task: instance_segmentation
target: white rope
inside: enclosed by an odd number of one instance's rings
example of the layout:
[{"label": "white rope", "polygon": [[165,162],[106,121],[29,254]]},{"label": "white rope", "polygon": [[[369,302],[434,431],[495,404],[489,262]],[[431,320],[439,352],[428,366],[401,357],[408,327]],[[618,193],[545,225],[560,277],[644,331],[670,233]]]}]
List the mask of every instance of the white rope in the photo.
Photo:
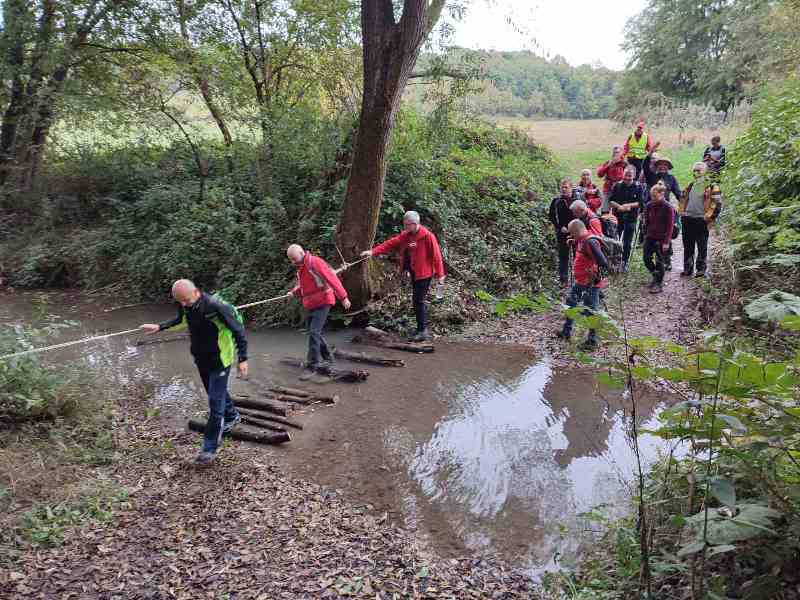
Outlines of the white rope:
[{"label": "white rope", "polygon": [[[15,358],[22,356],[71,346],[109,338],[141,332],[141,328],[132,329],[108,334],[93,336],[73,341],[56,344],[49,346],[27,350],[0,356],[0,361]],[[274,302],[283,299],[287,299],[290,297],[287,293],[280,296],[237,306],[236,309],[240,310],[263,304]],[[333,272],[337,274],[352,266],[370,258],[370,255],[359,259],[351,263],[345,263]]]}]

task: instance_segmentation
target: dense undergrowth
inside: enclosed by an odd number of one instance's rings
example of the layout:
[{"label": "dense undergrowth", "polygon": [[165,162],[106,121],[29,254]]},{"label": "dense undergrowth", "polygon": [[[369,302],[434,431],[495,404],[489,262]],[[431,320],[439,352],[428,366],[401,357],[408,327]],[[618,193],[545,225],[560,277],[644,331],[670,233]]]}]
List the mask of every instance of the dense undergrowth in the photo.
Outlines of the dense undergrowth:
[{"label": "dense undergrowth", "polygon": [[[350,137],[320,118],[313,127],[282,131],[275,147],[271,175],[273,193],[266,197],[259,186],[254,158],[257,148],[242,141],[229,152],[209,142],[203,146],[212,166],[202,194],[191,157],[180,143],[165,147],[135,142],[106,149],[100,144],[90,147],[76,146],[50,158],[47,196],[32,199],[21,214],[34,222],[5,243],[5,273],[11,285],[23,287],[74,286],[95,289],[103,287],[132,298],[163,299],[173,279],[189,276],[205,287],[219,289],[232,301],[247,301],[274,296],[286,290],[293,273],[283,254],[288,243],[298,242],[337,264],[338,256],[333,240],[344,190]],[[557,166],[549,152],[520,134],[478,124],[438,126],[412,112],[403,113],[393,135],[378,240],[398,232],[403,211],[415,208],[440,238],[451,277],[452,310],[439,309],[439,321],[464,321],[463,307],[476,287],[503,294],[515,290],[540,290],[550,283],[538,265],[550,264],[551,250],[546,223],[547,196],[557,183]],[[292,320],[292,311],[250,313],[248,317],[274,323]],[[377,269],[375,275],[391,281],[394,268]]]}]

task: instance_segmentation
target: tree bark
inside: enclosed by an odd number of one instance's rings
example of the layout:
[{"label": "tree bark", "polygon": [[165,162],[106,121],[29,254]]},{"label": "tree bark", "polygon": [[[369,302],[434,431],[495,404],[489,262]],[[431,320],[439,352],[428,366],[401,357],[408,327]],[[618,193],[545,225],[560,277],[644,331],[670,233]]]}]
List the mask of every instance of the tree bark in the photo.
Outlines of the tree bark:
[{"label": "tree bark", "polygon": [[[421,45],[437,21],[446,0],[405,0],[401,20],[395,22],[392,0],[373,0],[361,2],[361,16],[363,47],[364,81],[360,119],[352,166],[342,211],[336,234],[338,245],[347,260],[355,260],[361,251],[370,248],[375,237],[383,196],[386,167],[386,153],[394,121],[404,88],[416,62]],[[370,298],[370,289],[367,263],[362,263],[344,273],[342,278],[355,311],[364,306]]]},{"label": "tree bark", "polygon": [[406,363],[401,359],[397,359],[382,357],[372,356],[362,352],[350,352],[338,349],[334,349],[333,355],[337,358],[341,358],[351,361],[381,366],[396,367],[404,367]]},{"label": "tree bark", "polygon": [[285,407],[276,405],[263,400],[258,400],[236,396],[233,396],[232,399],[235,406],[255,409],[286,417],[287,411]]}]

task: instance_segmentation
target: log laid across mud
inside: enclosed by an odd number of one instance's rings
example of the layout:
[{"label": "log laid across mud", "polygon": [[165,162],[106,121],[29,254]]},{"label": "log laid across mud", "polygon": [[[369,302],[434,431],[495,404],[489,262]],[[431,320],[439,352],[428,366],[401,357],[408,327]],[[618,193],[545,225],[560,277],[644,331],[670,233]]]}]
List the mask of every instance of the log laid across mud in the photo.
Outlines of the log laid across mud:
[{"label": "log laid across mud", "polygon": [[357,335],[352,338],[352,343],[361,343],[370,345],[416,353],[432,353],[435,349],[432,343],[428,341],[424,342],[411,342],[401,341],[391,334],[371,326],[364,328],[363,333]]},{"label": "log laid across mud", "polygon": [[303,429],[303,425],[301,423],[269,413],[266,413],[251,409],[236,407],[242,415],[256,418],[285,425],[301,430]]},{"label": "log laid across mud", "polygon": [[405,362],[401,359],[396,359],[369,355],[363,352],[351,352],[343,350],[337,348],[333,350],[334,357],[356,362],[374,365],[392,367],[405,367]]},{"label": "log laid across mud", "polygon": [[[263,444],[281,444],[292,440],[288,432],[274,432],[250,430],[239,427],[236,427],[225,434],[234,439],[253,442]],[[204,433],[206,426],[206,421],[199,419],[190,419],[188,422],[188,428],[193,431]]]}]

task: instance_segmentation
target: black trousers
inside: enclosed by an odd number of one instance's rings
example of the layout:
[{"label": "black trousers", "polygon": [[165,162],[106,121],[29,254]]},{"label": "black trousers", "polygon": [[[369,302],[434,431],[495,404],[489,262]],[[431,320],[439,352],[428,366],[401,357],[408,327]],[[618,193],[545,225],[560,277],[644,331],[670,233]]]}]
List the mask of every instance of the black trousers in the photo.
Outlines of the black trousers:
[{"label": "black trousers", "polygon": [[704,273],[707,265],[707,254],[709,231],[704,218],[682,216],[681,218],[682,228],[682,236],[684,251],[684,271],[688,273],[692,272],[695,261],[695,248],[697,249],[696,270],[699,273]]},{"label": "black trousers", "polygon": [[427,309],[425,300],[430,287],[432,278],[420,279],[421,280],[414,279],[412,274],[412,298],[417,324],[417,331],[420,332],[427,330]]},{"label": "black trousers", "polygon": [[661,241],[646,238],[644,242],[643,255],[645,266],[652,275],[655,282],[662,283],[665,275],[665,254],[661,248]]},{"label": "black trousers", "polygon": [[627,160],[629,164],[634,166],[636,170],[635,178],[637,181],[642,171],[644,159],[634,158],[628,158]]},{"label": "black trousers", "polygon": [[559,279],[562,284],[569,282],[569,254],[570,250],[567,241],[567,235],[559,232],[557,233],[558,263]]}]

